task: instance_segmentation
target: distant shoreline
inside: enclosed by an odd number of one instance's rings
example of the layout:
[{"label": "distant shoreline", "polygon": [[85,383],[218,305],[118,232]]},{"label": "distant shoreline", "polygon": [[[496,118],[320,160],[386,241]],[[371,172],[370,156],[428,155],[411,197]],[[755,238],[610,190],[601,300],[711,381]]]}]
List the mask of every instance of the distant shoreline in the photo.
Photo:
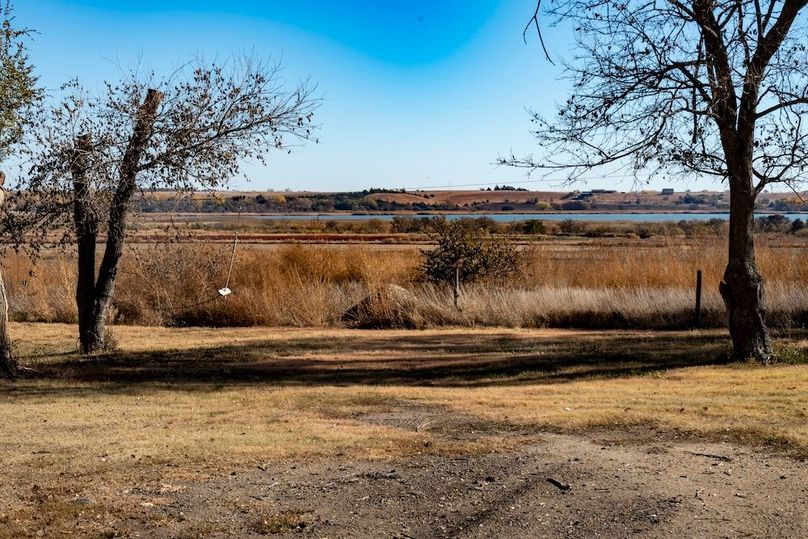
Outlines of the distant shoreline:
[{"label": "distant shoreline", "polygon": [[[396,218],[426,219],[443,216],[450,220],[487,218],[497,222],[517,222],[534,220],[555,221],[569,220],[583,222],[646,222],[707,221],[712,219],[729,220],[730,212],[713,212],[699,211],[677,212],[670,211],[648,212],[589,211],[565,212],[459,212],[455,211],[415,212],[337,212],[321,213],[289,212],[285,213],[275,212],[267,213],[222,211],[220,212],[172,212],[171,216],[203,220],[233,219],[238,214],[243,219],[267,221],[363,221],[374,220],[391,221]],[[756,213],[757,217],[781,215],[791,220],[801,219],[808,220],[808,212],[780,212],[767,210]],[[148,214],[154,217],[167,214],[161,212]]]},{"label": "distant shoreline", "polygon": [[[450,210],[444,211],[437,210],[433,211],[399,211],[365,212],[338,211],[330,212],[241,212],[244,217],[260,217],[265,218],[278,217],[282,218],[291,216],[304,217],[376,217],[391,216],[414,217],[467,216],[471,218],[476,216],[483,217],[492,215],[505,216],[514,215],[523,216],[596,215],[719,215],[730,216],[730,211],[691,210],[687,211],[620,211],[614,210],[594,211],[590,210],[570,211],[547,211],[539,212],[517,211],[485,211],[475,212]],[[755,215],[803,215],[808,216],[808,211],[780,211],[767,209],[758,211]],[[169,212],[175,215],[217,215],[236,214],[238,211],[214,211],[210,212]],[[168,212],[145,212],[153,214]]]}]

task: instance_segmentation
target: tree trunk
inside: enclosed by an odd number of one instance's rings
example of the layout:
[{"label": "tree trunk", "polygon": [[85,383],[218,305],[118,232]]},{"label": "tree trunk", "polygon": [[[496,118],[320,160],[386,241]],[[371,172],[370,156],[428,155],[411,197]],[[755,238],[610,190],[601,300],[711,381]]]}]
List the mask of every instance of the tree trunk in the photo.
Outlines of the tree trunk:
[{"label": "tree trunk", "polygon": [[[17,365],[12,352],[11,342],[8,333],[8,305],[6,291],[2,274],[0,274],[0,377],[14,378],[17,373]],[[5,181],[5,174],[0,170],[0,204],[4,204],[5,196],[3,189]]]},{"label": "tree trunk", "polygon": [[13,356],[11,344],[8,334],[8,305],[5,287],[2,275],[0,275],[0,377],[13,378],[17,375],[17,363]]},{"label": "tree trunk", "polygon": [[98,220],[91,203],[91,191],[88,176],[93,148],[91,136],[82,135],[77,138],[74,152],[71,162],[71,171],[73,179],[73,219],[76,232],[78,261],[77,268],[76,302],[78,314],[79,336],[81,353],[92,353],[103,347],[103,336],[104,332],[103,321],[101,326],[97,324],[95,289],[96,243],[97,238]]},{"label": "tree trunk", "polygon": [[755,194],[751,186],[751,178],[731,178],[731,207],[729,229],[729,242],[728,263],[719,289],[728,313],[728,323],[733,345],[733,356],[740,360],[752,359],[768,363],[771,353],[771,343],[769,334],[765,324],[765,313],[763,303],[763,282],[756,266],[754,240],[754,212]]},{"label": "tree trunk", "polygon": [[98,311],[95,291],[96,233],[84,231],[84,233],[78,232],[78,268],[76,294],[76,301],[78,312],[79,336],[81,352],[90,353],[100,350],[103,346],[105,327],[105,314]]},{"label": "tree trunk", "polygon": [[78,246],[78,272],[76,299],[79,317],[79,332],[81,351],[86,354],[102,350],[106,344],[106,328],[107,316],[112,300],[120,261],[123,254],[128,214],[132,197],[137,189],[136,178],[139,164],[153,129],[158,108],[164,96],[157,90],[149,90],[136,115],[132,134],[119,168],[119,181],[111,203],[107,220],[107,238],[103,256],[96,276],[96,246],[98,230],[98,218],[89,202],[93,194],[87,176],[91,166],[92,141],[88,135],[80,136],[76,142],[76,152],[72,159],[71,168],[74,185],[74,223],[76,230]]}]

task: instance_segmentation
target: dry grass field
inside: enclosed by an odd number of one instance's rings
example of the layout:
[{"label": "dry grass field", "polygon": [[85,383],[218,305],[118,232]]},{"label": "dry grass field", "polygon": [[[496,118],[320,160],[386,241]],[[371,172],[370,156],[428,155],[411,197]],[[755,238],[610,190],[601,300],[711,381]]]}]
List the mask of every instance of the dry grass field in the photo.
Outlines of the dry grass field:
[{"label": "dry grass field", "polygon": [[[412,291],[416,300],[412,306],[382,301],[358,325],[366,327],[402,326],[407,327],[475,326],[682,329],[692,325],[695,273],[700,268],[704,274],[703,324],[715,328],[724,324],[724,309],[717,291],[726,260],[724,240],[718,237],[692,238],[661,238],[645,240],[622,238],[544,240],[522,246],[526,259],[523,271],[507,280],[470,286],[463,290],[460,311],[454,309],[451,289],[420,282],[420,250],[430,246],[330,245],[289,244],[265,247],[246,245],[238,251],[231,283],[234,294],[225,300],[213,300],[226,278],[231,246],[225,243],[142,244],[126,253],[115,302],[116,322],[125,324],[241,326],[340,327],[344,311],[374,292],[394,283]],[[4,261],[12,318],[19,321],[74,322],[74,261],[68,255],[54,254],[33,266],[27,258],[11,256]],[[808,240],[782,235],[760,235],[758,260],[767,286],[768,321],[776,328],[804,327],[808,319]]]},{"label": "dry grass field", "polygon": [[[505,474],[496,454],[518,460],[537,443],[592,459],[593,472],[611,467],[594,444],[614,446],[610,451],[635,451],[633,459],[674,459],[666,473],[689,473],[711,461],[698,452],[732,452],[734,481],[761,481],[759,463],[745,448],[778,453],[776,470],[789,478],[780,488],[804,487],[805,467],[792,459],[808,457],[808,367],[785,364],[767,368],[723,362],[728,341],[721,330],[675,332],[452,329],[417,331],[367,331],[328,329],[184,329],[115,327],[119,351],[82,360],[75,352],[75,327],[66,325],[14,324],[12,330],[22,364],[30,370],[23,380],[0,383],[0,453],[0,536],[193,536],[292,533],[302,522],[317,536],[343,533],[329,526],[366,526],[369,535],[388,531],[371,526],[396,523],[383,516],[362,518],[329,505],[329,481],[343,482],[346,466],[370,467],[357,477],[368,489],[381,488],[375,476],[396,468],[415,474],[422,459],[441,469],[458,459],[481,459],[478,465],[465,463],[466,473]],[[804,361],[808,342],[802,332],[778,342],[795,362]],[[299,467],[303,476],[280,488],[277,500],[254,489],[289,483]],[[432,479],[413,475],[410,490],[436,488]],[[337,513],[331,525],[324,521],[330,506]],[[430,535],[442,535],[434,524],[424,523]],[[643,488],[654,490],[652,477],[645,476]],[[800,493],[788,503],[800,508]],[[761,512],[775,510],[763,500]],[[801,529],[793,517],[789,529]],[[601,490],[600,503],[611,503]]]}]

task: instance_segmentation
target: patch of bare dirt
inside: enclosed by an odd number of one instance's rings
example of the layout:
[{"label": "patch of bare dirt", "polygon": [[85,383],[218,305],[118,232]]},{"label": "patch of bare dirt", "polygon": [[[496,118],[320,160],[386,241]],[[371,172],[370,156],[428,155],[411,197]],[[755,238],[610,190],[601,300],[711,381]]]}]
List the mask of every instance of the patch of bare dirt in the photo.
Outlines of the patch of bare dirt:
[{"label": "patch of bare dirt", "polygon": [[452,441],[474,441],[492,437],[523,437],[540,432],[538,428],[527,425],[516,425],[511,423],[486,420],[473,415],[454,412],[443,406],[429,405],[399,401],[387,411],[351,414],[351,418],[368,424],[390,426],[412,432],[428,432],[442,439]]},{"label": "patch of bare dirt", "polygon": [[[629,432],[596,431],[572,435],[527,433],[513,426],[490,424],[442,409],[414,404],[398,411],[356,415],[359,420],[413,430],[426,430],[446,440],[479,440],[494,436],[521,436],[525,443],[514,449],[455,455],[423,454],[412,458],[383,461],[355,460],[339,454],[324,460],[266,464],[201,481],[128,489],[119,493],[115,506],[132,505],[132,513],[109,528],[109,536],[190,537],[238,536],[373,537],[767,537],[795,538],[808,536],[808,469],[805,462],[730,443],[683,441],[638,427]],[[94,500],[89,498],[84,509],[92,515]]]}]

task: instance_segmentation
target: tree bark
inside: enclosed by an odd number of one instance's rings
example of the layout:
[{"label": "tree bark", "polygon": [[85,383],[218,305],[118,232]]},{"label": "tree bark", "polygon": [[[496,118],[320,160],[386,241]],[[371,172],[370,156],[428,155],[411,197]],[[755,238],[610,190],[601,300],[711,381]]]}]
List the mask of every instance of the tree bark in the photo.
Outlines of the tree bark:
[{"label": "tree bark", "polygon": [[771,355],[771,340],[765,323],[764,292],[763,282],[756,265],[754,239],[754,206],[756,197],[749,178],[736,177],[730,179],[731,209],[730,213],[728,263],[720,287],[720,292],[727,310],[729,331],[732,339],[734,358],[741,360],[753,359],[767,364]]},{"label": "tree bark", "polygon": [[[0,377],[13,378],[17,375],[18,366],[14,357],[10,339],[8,333],[8,310],[9,310],[6,291],[2,274],[0,274]],[[4,204],[5,194],[2,188],[5,182],[5,174],[0,170],[0,204]]]},{"label": "tree bark", "polygon": [[102,345],[104,330],[103,326],[99,327],[97,323],[95,289],[96,246],[98,226],[98,217],[95,213],[91,203],[91,195],[88,174],[92,150],[92,140],[88,134],[77,137],[75,150],[71,163],[74,195],[73,206],[73,216],[77,239],[77,272],[76,301],[78,313],[79,337],[81,352],[88,353],[94,351]]},{"label": "tree bark", "polygon": [[79,317],[79,332],[81,351],[86,354],[102,350],[106,344],[106,324],[120,262],[123,254],[129,206],[137,187],[136,180],[139,164],[151,136],[158,108],[163,98],[163,93],[150,89],[137,112],[133,131],[119,170],[119,181],[110,206],[107,222],[107,238],[103,256],[96,276],[96,250],[98,230],[98,219],[90,204],[91,194],[87,174],[90,165],[87,159],[92,147],[89,137],[80,137],[77,141],[77,153],[71,165],[74,183],[74,222],[76,230],[78,247],[78,272],[76,299]]},{"label": "tree bark", "polygon": [[8,305],[6,291],[2,275],[0,275],[0,377],[13,378],[17,376],[18,367],[14,357],[10,339],[8,335]]}]

